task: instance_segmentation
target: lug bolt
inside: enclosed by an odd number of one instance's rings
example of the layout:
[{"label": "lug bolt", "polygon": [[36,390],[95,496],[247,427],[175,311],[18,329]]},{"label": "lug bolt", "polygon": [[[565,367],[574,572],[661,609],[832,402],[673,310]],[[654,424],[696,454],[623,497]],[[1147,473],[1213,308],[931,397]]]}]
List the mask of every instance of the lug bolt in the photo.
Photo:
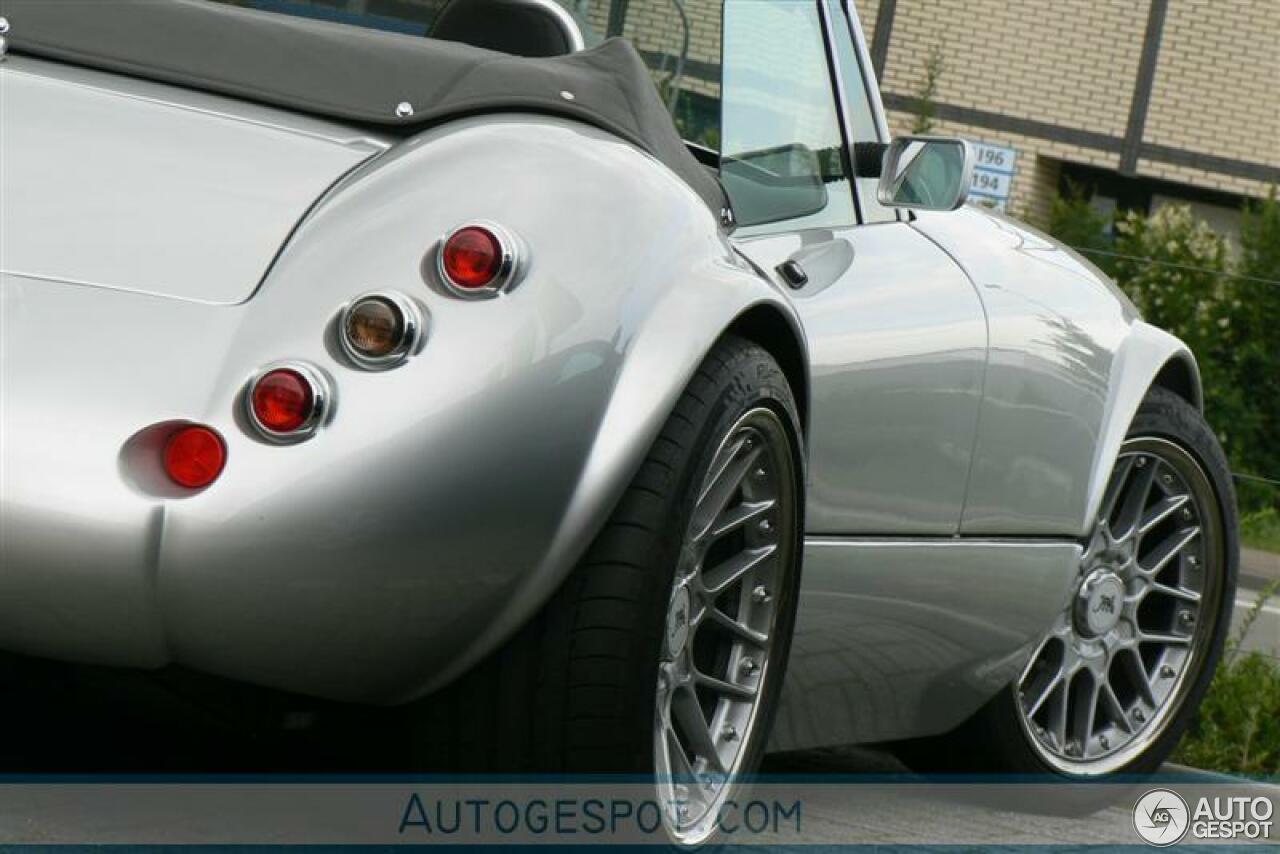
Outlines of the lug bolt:
[{"label": "lug bolt", "polygon": [[722,736],[724,740],[732,742],[738,740],[739,734],[735,726],[731,724],[725,726],[722,731]]},{"label": "lug bolt", "polygon": [[750,676],[759,672],[759,664],[752,658],[743,658],[740,663],[739,668],[742,674]]},{"label": "lug bolt", "polygon": [[771,596],[766,588],[762,585],[755,587],[752,592],[752,601],[758,604],[762,604],[771,601]]},{"label": "lug bolt", "polygon": [[1179,621],[1182,626],[1189,628],[1195,624],[1195,615],[1189,611],[1182,611],[1179,615]]},{"label": "lug bolt", "polygon": [[762,467],[758,467],[754,472],[754,477],[758,479],[764,479],[767,475],[766,470]]},{"label": "lug bolt", "polygon": [[1171,665],[1165,664],[1161,666],[1159,673],[1161,677],[1168,679],[1171,678],[1175,675],[1175,670]]},{"label": "lug bolt", "polygon": [[1141,723],[1145,721],[1146,717],[1145,712],[1140,708],[1138,708],[1133,711],[1132,716],[1135,721]]},{"label": "lug bolt", "polygon": [[1164,484],[1170,486],[1174,483],[1174,479],[1172,474],[1167,473],[1162,476],[1162,480]]},{"label": "lug bolt", "polygon": [[759,523],[758,528],[761,534],[768,534],[772,529],[772,524],[769,519],[764,519]]}]

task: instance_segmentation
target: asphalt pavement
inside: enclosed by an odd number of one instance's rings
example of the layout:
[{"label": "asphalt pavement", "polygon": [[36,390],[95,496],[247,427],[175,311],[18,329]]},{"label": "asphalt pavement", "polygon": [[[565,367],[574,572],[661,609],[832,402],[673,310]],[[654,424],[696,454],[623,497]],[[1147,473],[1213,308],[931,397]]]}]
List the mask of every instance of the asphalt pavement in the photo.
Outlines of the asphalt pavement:
[{"label": "asphalt pavement", "polygon": [[[384,727],[358,712],[320,713],[299,699],[229,685],[184,673],[160,682],[107,669],[58,665],[21,659],[0,659],[0,683],[5,687],[0,723],[8,737],[2,770],[9,773],[286,773],[399,771],[405,746],[395,727]],[[866,794],[840,796],[834,790],[829,802],[815,805],[805,842],[910,842],[916,839],[922,820],[935,829],[939,822],[962,831],[1000,828],[999,838],[1031,840],[1055,827],[1057,836],[1084,843],[1114,839],[1132,820],[1132,807],[1118,805],[1083,814],[1048,816],[1034,807],[994,808],[956,798],[889,800],[870,813],[864,807]],[[865,748],[844,748],[767,757],[766,772],[813,775],[900,775],[907,771],[890,753]],[[1233,631],[1237,631],[1269,583],[1280,579],[1280,556],[1247,550],[1243,554]],[[1243,647],[1280,657],[1280,598],[1259,606]],[[0,844],[9,837],[0,819]]]},{"label": "asphalt pavement", "polygon": [[1256,617],[1243,640],[1242,649],[1262,652],[1280,660],[1280,592],[1259,606],[1260,595],[1271,585],[1280,584],[1280,554],[1244,549],[1242,553],[1232,632],[1237,635],[1249,614],[1256,608]]}]

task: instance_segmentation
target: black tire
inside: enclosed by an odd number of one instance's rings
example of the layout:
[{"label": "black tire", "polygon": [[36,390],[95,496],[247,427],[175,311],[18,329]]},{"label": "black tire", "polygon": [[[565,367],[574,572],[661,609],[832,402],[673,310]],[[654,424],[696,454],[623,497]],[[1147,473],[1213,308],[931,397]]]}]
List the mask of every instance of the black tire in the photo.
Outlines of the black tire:
[{"label": "black tire", "polygon": [[785,425],[795,465],[794,542],[786,543],[787,578],[778,609],[779,667],[764,687],[764,724],[753,737],[744,771],[754,770],[762,755],[788,652],[799,585],[802,509],[800,423],[793,395],[777,362],[758,344],[728,336],[717,343],[689,383],[632,482],[584,558],[541,612],[501,649],[446,689],[410,707],[417,767],[428,770],[531,773],[651,773],[654,769],[653,727],[658,664],[673,581],[696,490],[724,433],[745,411],[762,406],[772,409]]},{"label": "black tire", "polygon": [[[1216,438],[1201,414],[1182,397],[1160,387],[1152,388],[1140,406],[1126,439],[1156,438],[1170,441],[1191,454],[1211,484],[1221,527],[1218,563],[1222,577],[1206,654],[1199,658],[1198,670],[1188,675],[1189,687],[1168,714],[1163,730],[1131,761],[1107,773],[1111,776],[1145,775],[1156,771],[1167,759],[1193,721],[1219,661],[1229,627],[1234,602],[1239,555],[1237,507],[1228,463]],[[941,736],[896,745],[895,752],[914,769],[924,772],[972,772],[1053,775],[1076,780],[1097,778],[1069,774],[1044,762],[1030,743],[1020,717],[1016,685],[1005,688],[955,731]],[[1073,811],[1070,804],[1045,803],[1056,799],[1039,799],[1041,809]],[[1091,802],[1081,804],[1085,809],[1099,805]]]}]

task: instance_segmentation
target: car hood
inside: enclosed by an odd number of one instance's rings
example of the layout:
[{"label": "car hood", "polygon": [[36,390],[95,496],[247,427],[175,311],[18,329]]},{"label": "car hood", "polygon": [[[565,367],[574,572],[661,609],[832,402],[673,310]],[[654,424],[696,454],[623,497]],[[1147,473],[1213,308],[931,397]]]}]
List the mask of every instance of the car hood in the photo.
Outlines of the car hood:
[{"label": "car hood", "polygon": [[10,57],[0,72],[0,271],[32,280],[69,283],[223,305],[239,303],[251,297],[294,228],[318,198],[342,176],[388,147],[387,142],[344,127],[229,99],[23,57]]}]

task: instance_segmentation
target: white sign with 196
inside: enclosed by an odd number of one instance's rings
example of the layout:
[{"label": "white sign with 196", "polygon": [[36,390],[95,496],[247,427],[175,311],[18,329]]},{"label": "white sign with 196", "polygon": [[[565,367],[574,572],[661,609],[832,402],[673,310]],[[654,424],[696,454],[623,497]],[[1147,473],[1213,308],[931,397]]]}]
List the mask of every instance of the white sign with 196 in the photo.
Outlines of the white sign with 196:
[{"label": "white sign with 196", "polygon": [[1014,175],[1017,152],[1013,147],[983,142],[972,141],[975,152],[975,167],[969,196],[971,201],[976,204],[1005,211],[1010,194],[1010,186]]}]

